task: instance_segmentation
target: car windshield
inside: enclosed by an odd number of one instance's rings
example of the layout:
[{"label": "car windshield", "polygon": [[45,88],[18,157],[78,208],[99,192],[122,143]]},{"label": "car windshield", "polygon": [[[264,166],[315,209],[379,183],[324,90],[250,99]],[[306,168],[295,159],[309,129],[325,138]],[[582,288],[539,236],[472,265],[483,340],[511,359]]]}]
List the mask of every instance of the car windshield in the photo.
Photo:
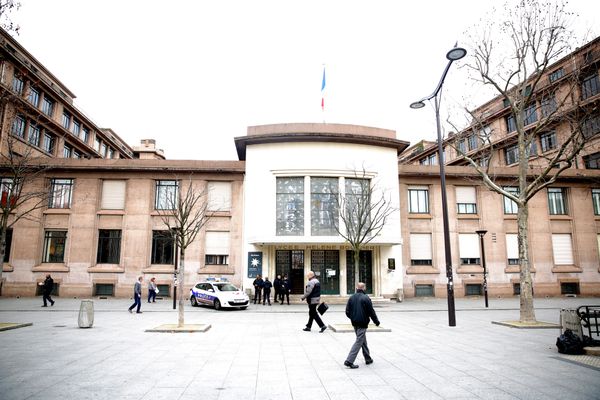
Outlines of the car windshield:
[{"label": "car windshield", "polygon": [[222,283],[220,284],[212,284],[220,291],[237,291],[238,289],[233,285],[229,283]]}]

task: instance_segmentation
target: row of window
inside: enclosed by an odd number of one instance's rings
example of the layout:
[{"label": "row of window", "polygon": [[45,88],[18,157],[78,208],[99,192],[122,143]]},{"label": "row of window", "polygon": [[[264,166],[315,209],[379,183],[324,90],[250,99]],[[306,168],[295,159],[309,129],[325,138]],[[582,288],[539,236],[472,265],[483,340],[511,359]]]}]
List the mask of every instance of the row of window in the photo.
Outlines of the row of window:
[{"label": "row of window", "polygon": [[41,127],[37,124],[29,120],[19,113],[13,120],[11,131],[12,134],[26,141],[30,144],[43,150],[48,153],[53,154],[56,146],[56,136],[47,129]]},{"label": "row of window", "polygon": [[[415,297],[435,297],[434,289],[434,285],[430,284],[415,284]],[[575,282],[561,282],[560,284],[561,294],[566,295],[576,295],[580,293],[579,287],[579,283]],[[465,296],[481,296],[484,292],[482,284],[465,283]],[[520,283],[513,283],[513,295],[518,296],[520,293]]]},{"label": "row of window", "polygon": [[[433,265],[432,237],[431,233],[410,233],[410,257],[412,266]],[[475,233],[458,233],[459,256],[461,265],[480,265],[480,242],[479,235]],[[554,262],[555,265],[574,265],[572,238],[571,234],[564,234],[552,234],[551,240]],[[517,234],[510,233],[505,235],[506,253],[506,265],[519,265],[519,259],[518,238]],[[600,252],[600,233],[598,236],[598,246]]]},{"label": "row of window", "polygon": [[[418,214],[430,214],[429,199],[429,188],[426,186],[410,186],[408,189],[408,205],[409,213]],[[476,188],[471,186],[455,186],[456,202],[456,209],[458,214],[477,214],[477,203]],[[547,189],[548,209],[550,215],[568,215],[569,213],[567,188],[561,188],[552,187]],[[510,198],[503,196],[503,208],[505,214],[517,214],[518,208],[516,203]],[[593,209],[595,215],[600,215],[600,189],[591,189],[591,194]],[[520,195],[517,187],[503,187],[508,192],[516,196]]]}]

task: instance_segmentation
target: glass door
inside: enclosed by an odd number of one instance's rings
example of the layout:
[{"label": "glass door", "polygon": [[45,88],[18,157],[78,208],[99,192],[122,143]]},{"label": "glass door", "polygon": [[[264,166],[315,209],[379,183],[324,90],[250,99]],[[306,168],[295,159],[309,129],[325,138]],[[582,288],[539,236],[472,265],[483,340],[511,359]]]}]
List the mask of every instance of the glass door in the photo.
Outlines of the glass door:
[{"label": "glass door", "polygon": [[[366,285],[366,293],[371,294],[373,293],[372,277],[372,251],[368,250],[361,250],[359,254],[359,276],[360,282],[364,282]],[[355,271],[354,266],[353,251],[349,250],[346,252],[347,282],[347,293],[352,295],[355,291]]]},{"label": "glass door", "polygon": [[339,287],[339,250],[313,250],[311,253],[311,267],[321,284],[321,294],[340,294]]},{"label": "glass door", "polygon": [[280,275],[282,276],[287,275],[290,281],[291,289],[291,294],[304,294],[304,250],[276,250],[276,275]]}]

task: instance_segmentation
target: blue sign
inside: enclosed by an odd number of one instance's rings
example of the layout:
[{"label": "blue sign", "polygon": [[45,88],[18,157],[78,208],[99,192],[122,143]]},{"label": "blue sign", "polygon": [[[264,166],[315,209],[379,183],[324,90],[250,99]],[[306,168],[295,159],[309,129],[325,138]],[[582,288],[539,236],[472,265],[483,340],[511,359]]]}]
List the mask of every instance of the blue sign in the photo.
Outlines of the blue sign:
[{"label": "blue sign", "polygon": [[258,274],[262,275],[262,252],[248,252],[248,278],[255,278]]}]

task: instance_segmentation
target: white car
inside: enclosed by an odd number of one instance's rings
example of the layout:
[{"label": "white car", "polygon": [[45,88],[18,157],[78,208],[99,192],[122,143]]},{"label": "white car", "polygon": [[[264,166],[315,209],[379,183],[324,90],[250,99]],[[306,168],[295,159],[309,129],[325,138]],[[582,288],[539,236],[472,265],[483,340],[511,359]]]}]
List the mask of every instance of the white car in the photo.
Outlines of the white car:
[{"label": "white car", "polygon": [[202,304],[213,306],[217,310],[221,309],[221,307],[247,309],[249,302],[249,298],[247,294],[235,286],[228,282],[208,281],[196,283],[190,290],[190,300],[192,306],[198,306]]}]

